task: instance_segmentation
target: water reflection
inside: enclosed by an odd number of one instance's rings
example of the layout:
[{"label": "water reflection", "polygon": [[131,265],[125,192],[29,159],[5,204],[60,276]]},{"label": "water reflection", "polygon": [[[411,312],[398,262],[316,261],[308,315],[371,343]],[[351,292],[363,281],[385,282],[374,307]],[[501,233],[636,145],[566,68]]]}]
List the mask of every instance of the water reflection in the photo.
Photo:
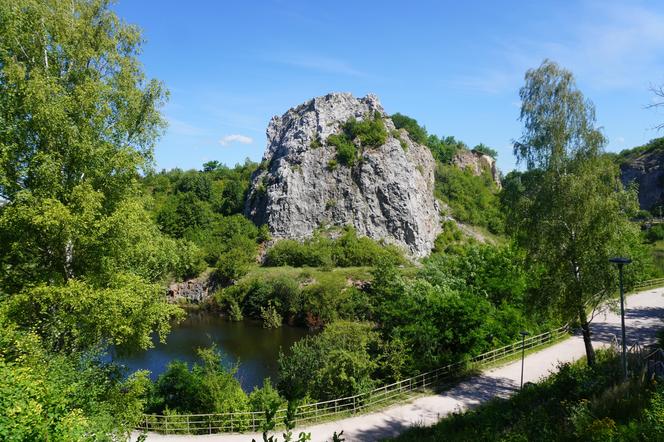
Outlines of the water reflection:
[{"label": "water reflection", "polygon": [[309,333],[303,329],[285,326],[275,329],[266,329],[257,321],[232,322],[213,314],[196,312],[191,314],[180,324],[172,329],[165,344],[156,342],[153,349],[115,358],[115,361],[125,365],[132,371],[140,369],[149,369],[153,380],[165,370],[169,362],[175,359],[183,360],[191,364],[197,360],[196,349],[209,346],[214,342],[224,355],[224,363],[229,366],[240,361],[238,377],[245,391],[251,391],[255,385],[261,386],[265,377],[270,377],[276,382],[277,370],[277,361],[280,349],[287,353],[292,344]]}]

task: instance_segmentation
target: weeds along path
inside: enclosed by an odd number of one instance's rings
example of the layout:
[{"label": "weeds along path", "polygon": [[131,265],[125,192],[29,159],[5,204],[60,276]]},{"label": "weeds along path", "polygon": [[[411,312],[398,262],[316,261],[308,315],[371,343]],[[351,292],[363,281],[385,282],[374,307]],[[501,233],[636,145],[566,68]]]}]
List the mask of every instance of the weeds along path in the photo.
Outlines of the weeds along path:
[{"label": "weeds along path", "polygon": [[[333,433],[343,430],[346,441],[373,441],[394,436],[413,425],[430,425],[452,412],[470,408],[495,397],[507,397],[519,389],[521,374],[521,359],[485,371],[460,383],[443,393],[421,397],[404,404],[392,406],[380,411],[295,429],[295,436],[301,431],[311,432],[313,442],[330,441]],[[656,288],[629,296],[626,300],[627,345],[637,342],[644,344],[654,340],[656,331],[664,325],[664,288]],[[559,363],[573,361],[585,356],[582,337],[576,335],[525,357],[524,382],[534,382],[556,370]],[[597,314],[591,326],[595,348],[609,345],[614,336],[620,336],[620,316],[608,309]],[[163,435],[149,432],[147,442],[171,441],[178,442],[194,441],[199,442],[249,442],[252,438],[263,440],[259,433],[199,435]]]}]

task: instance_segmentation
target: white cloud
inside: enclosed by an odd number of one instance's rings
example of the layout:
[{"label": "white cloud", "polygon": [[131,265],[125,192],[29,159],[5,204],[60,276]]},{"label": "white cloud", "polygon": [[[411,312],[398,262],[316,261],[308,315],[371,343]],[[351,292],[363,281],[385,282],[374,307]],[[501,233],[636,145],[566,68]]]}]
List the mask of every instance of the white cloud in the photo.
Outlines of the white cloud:
[{"label": "white cloud", "polygon": [[230,134],[232,135],[227,135],[221,138],[219,142],[222,146],[226,146],[233,143],[250,144],[254,141],[252,138],[244,135],[238,134]]},{"label": "white cloud", "polygon": [[636,4],[592,0],[584,3],[583,13],[576,11],[577,17],[568,17],[569,26],[563,25],[559,38],[548,40],[513,41],[508,39],[495,43],[497,60],[491,68],[479,70],[457,78],[455,83],[462,87],[487,93],[502,93],[515,91],[522,84],[525,71],[530,68],[536,68],[546,57],[573,71],[578,80],[599,89],[645,89],[662,70],[662,61],[664,57],[664,15]]}]

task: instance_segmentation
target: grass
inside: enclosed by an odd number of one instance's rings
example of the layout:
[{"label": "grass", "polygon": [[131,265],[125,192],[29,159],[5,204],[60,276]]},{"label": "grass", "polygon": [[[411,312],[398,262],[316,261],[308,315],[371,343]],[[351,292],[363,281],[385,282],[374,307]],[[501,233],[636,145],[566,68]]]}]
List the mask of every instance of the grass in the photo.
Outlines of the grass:
[{"label": "grass", "polygon": [[657,277],[664,277],[664,240],[660,240],[653,243],[652,253],[654,264],[656,269]]},{"label": "grass", "polygon": [[346,282],[350,279],[362,281],[367,281],[371,280],[371,273],[372,267],[367,266],[363,267],[338,267],[330,269],[325,269],[317,267],[295,267],[289,266],[267,267],[255,266],[239,281],[241,282],[257,278],[262,279],[271,279],[281,276],[285,276],[296,280],[307,279],[312,279],[319,283],[334,285],[346,285]]},{"label": "grass", "polygon": [[[558,372],[538,383],[525,388],[508,399],[494,399],[468,411],[454,413],[430,427],[417,426],[405,432],[394,440],[407,441],[518,441],[535,440],[552,441],[583,440],[594,441],[643,440],[662,440],[661,404],[650,402],[650,397],[660,397],[653,389],[658,387],[638,375],[626,382],[622,382],[618,355],[609,351],[600,351],[598,355],[598,365],[593,368],[588,367],[583,359],[571,364],[563,364]],[[653,420],[644,410],[652,412]]]}]

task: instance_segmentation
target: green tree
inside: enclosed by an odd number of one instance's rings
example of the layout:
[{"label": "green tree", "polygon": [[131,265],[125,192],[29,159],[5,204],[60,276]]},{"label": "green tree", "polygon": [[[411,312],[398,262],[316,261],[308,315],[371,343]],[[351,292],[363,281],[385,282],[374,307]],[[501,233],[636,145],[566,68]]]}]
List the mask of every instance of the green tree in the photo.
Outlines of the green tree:
[{"label": "green tree", "polygon": [[[154,284],[184,266],[179,257],[170,254],[177,246],[155,229],[137,185],[140,171],[151,167],[153,144],[165,124],[159,110],[168,94],[157,80],[146,80],[138,59],[141,42],[140,30],[121,21],[111,9],[109,0],[18,0],[0,2],[0,195],[4,202],[0,209],[0,285],[4,293],[0,301],[0,322],[38,343],[21,353],[0,338],[0,363],[3,381],[13,376],[18,385],[46,386],[47,395],[37,391],[26,396],[29,407],[2,408],[0,418],[34,425],[46,423],[34,433],[19,433],[25,428],[13,428],[7,440],[77,440],[100,434],[99,439],[112,439],[113,428],[125,429],[134,424],[126,415],[140,412],[135,400],[139,386],[124,385],[95,355],[95,350],[110,345],[147,348],[152,345],[151,332],[158,331],[163,337],[181,310],[166,303],[162,288]],[[74,381],[86,374],[81,361],[96,361],[95,381],[101,388],[94,393],[89,384]],[[58,428],[78,428],[77,422],[88,422],[105,409],[104,425],[83,425],[77,434],[60,434]],[[47,366],[46,371],[35,365],[49,360],[65,362]],[[130,404],[124,402],[122,388],[126,387]],[[48,419],[33,415],[41,409]]]},{"label": "green tree", "polygon": [[288,399],[301,398],[308,394],[321,400],[357,394],[371,389],[373,385],[371,375],[378,366],[369,352],[379,345],[378,335],[370,324],[339,321],[331,324],[319,335],[304,338],[293,345],[289,356],[281,354],[279,360],[280,373],[279,388]]},{"label": "green tree", "polygon": [[593,364],[595,359],[592,345],[588,310],[596,307],[611,296],[615,288],[615,273],[608,261],[609,257],[620,254],[636,258],[635,269],[643,264],[637,261],[641,256],[638,228],[629,222],[628,217],[637,207],[634,192],[621,186],[617,167],[607,158],[601,155],[605,140],[600,131],[594,127],[595,120],[593,104],[576,88],[572,73],[547,60],[539,68],[527,71],[525,78],[526,82],[520,92],[522,103],[521,113],[524,129],[521,139],[515,143],[514,151],[518,161],[526,164],[529,173],[537,174],[537,180],[523,181],[529,186],[520,188],[512,177],[510,192],[520,192],[510,212],[511,220],[507,224],[514,227],[528,255],[528,261],[539,268],[541,275],[540,287],[536,294],[535,304],[560,314],[563,320],[576,320],[582,328],[588,363]]}]

